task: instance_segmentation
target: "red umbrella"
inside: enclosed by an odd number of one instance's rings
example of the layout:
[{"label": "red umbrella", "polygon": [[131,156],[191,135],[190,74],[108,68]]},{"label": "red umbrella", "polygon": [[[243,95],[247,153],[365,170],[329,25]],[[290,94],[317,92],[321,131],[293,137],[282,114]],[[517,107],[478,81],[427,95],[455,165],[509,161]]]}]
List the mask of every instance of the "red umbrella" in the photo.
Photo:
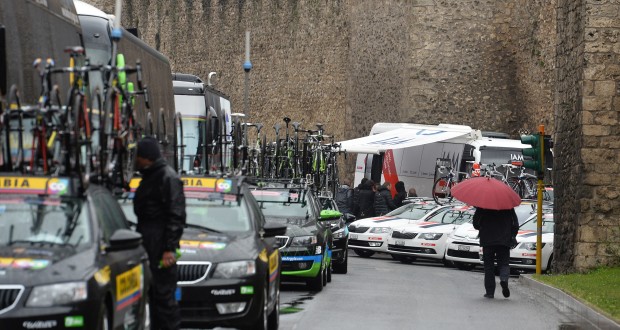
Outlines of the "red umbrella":
[{"label": "red umbrella", "polygon": [[452,197],[470,205],[486,209],[498,210],[509,209],[520,205],[521,199],[517,193],[506,184],[499,180],[487,177],[475,177],[457,183],[451,190]]}]

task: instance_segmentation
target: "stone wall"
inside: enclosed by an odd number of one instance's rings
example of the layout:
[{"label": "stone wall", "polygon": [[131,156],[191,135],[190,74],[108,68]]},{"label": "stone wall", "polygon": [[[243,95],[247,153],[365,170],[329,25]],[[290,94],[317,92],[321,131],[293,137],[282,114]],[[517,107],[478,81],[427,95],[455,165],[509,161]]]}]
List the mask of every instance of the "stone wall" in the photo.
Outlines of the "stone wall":
[{"label": "stone wall", "polygon": [[[272,126],[286,115],[310,129],[317,122],[325,123],[328,131],[340,139],[365,136],[375,122],[447,123],[468,125],[483,130],[503,131],[516,137],[519,130],[535,131],[543,123],[547,132],[554,135],[557,236],[555,250],[557,270],[581,269],[599,264],[618,262],[618,191],[615,177],[618,167],[617,87],[615,81],[620,76],[618,33],[620,25],[617,0],[275,0],[198,0],[173,1],[125,0],[124,25],[139,28],[142,38],[169,57],[175,71],[198,74],[205,79],[210,71],[217,71],[216,87],[232,97],[233,111],[244,112],[244,39],[246,29],[252,32],[252,63],[249,120]],[[114,0],[86,0],[111,13]],[[353,173],[353,156],[349,158],[342,172]]]},{"label": "stone wall", "polygon": [[620,100],[617,82],[620,77],[620,44],[618,40],[620,21],[620,4],[615,1],[561,1],[558,19],[558,34],[561,38],[557,48],[558,78],[556,108],[556,137],[564,143],[558,144],[557,156],[562,162],[557,164],[554,169],[558,196],[555,214],[557,223],[554,253],[557,257],[555,268],[560,271],[583,270],[602,265],[620,264],[620,189],[616,178],[620,168],[620,148],[618,115]]},{"label": "stone wall", "polygon": [[[448,123],[463,124],[484,130],[502,131],[515,135],[521,127],[532,131],[541,121],[552,131],[553,33],[555,26],[555,1],[531,0],[498,1],[490,0],[382,0],[273,0],[230,1],[226,0],[172,1],[126,0],[123,21],[125,26],[138,27],[142,38],[169,57],[174,70],[193,73],[206,77],[210,71],[217,71],[217,87],[230,95],[236,111],[243,111],[244,74],[242,69],[245,30],[252,32],[252,60],[254,67],[251,73],[250,114],[253,121],[259,121],[271,126],[286,115],[309,126],[322,121],[339,138],[352,138],[367,135],[374,122],[409,122],[429,124]],[[88,0],[111,13],[114,0]]]}]

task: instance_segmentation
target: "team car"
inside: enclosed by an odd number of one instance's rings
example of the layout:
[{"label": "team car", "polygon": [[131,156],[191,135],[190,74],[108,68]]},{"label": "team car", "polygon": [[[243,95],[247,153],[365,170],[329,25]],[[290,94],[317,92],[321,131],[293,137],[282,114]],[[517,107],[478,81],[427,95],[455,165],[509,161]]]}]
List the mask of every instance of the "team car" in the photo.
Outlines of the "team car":
[{"label": "team car", "polygon": [[355,218],[355,216],[351,214],[342,214],[339,210],[337,204],[333,198],[329,197],[318,197],[322,207],[320,217],[324,226],[330,225],[333,237],[332,260],[332,268],[334,273],[345,274],[348,272],[348,244],[350,235],[347,223],[352,222]]},{"label": "team car", "polygon": [[[220,178],[210,177],[182,177],[186,202],[186,226],[180,241],[181,256],[177,263],[178,284],[176,298],[180,306],[183,327],[210,327],[219,326],[264,329],[277,329],[279,322],[280,275],[281,257],[276,245],[275,236],[283,234],[287,227],[274,224],[266,224],[263,216],[243,177]],[[130,193],[126,199],[119,200],[130,220],[135,221]],[[134,192],[139,184],[139,179],[133,179],[130,183],[130,187]]]},{"label": "team car", "polygon": [[[461,270],[470,270],[482,263],[479,257],[480,250],[478,232],[473,226],[472,222],[470,221],[459,225],[453,232],[449,234],[446,243],[446,254],[445,259],[453,264],[457,268]],[[520,205],[514,208],[520,225],[524,223],[531,215],[536,213],[536,208],[537,202],[530,200],[523,200]],[[551,207],[551,204],[545,202],[543,209]]]},{"label": "team car", "polygon": [[404,263],[410,263],[418,258],[437,259],[442,260],[445,265],[449,265],[445,258],[445,254],[447,235],[453,231],[456,226],[471,220],[475,211],[474,207],[461,204],[439,209],[435,211],[421,222],[394,227],[387,241],[388,247],[388,252],[396,259]]},{"label": "team car", "polygon": [[[518,243],[516,247],[510,251],[510,265],[511,269],[520,270],[536,270],[537,225],[538,219],[537,214],[534,214],[524,223],[520,227],[516,238]],[[543,209],[542,224],[541,271],[546,271],[550,268],[553,257],[554,227],[553,209]]]},{"label": "team car", "polygon": [[367,258],[373,256],[376,252],[387,253],[388,251],[387,240],[391,233],[393,227],[411,223],[415,223],[423,221],[426,217],[441,209],[448,208],[448,205],[439,205],[433,201],[417,201],[402,206],[383,216],[363,219],[352,222],[349,226],[350,235],[349,246],[358,256]]},{"label": "team car", "polygon": [[119,205],[108,189],[92,184],[86,189],[82,189],[77,179],[66,177],[0,176],[0,329],[60,329],[71,328],[94,329],[142,329],[149,326],[148,290],[151,278],[146,251],[141,245],[142,235],[131,230]]},{"label": "team car", "polygon": [[331,257],[333,242],[332,232],[329,224],[324,224],[320,216],[320,205],[310,187],[302,184],[276,183],[268,183],[255,186],[252,191],[268,223],[275,223],[287,226],[286,234],[278,237],[282,261],[281,273],[283,281],[305,282],[312,291],[321,291],[326,284],[331,280]]}]

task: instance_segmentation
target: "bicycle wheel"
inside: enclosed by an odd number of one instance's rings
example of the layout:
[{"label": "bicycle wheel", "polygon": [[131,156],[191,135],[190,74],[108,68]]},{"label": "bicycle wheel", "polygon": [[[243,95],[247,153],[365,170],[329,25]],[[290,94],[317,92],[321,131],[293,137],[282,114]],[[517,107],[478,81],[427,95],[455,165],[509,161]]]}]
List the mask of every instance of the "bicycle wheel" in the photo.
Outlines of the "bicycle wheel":
[{"label": "bicycle wheel", "polygon": [[446,203],[450,203],[453,199],[453,197],[451,194],[451,189],[455,184],[450,178],[442,177],[434,181],[432,192],[432,196],[437,204],[442,205]]},{"label": "bicycle wheel", "polygon": [[86,97],[81,93],[79,93],[76,98],[75,107],[73,108],[74,114],[73,132],[75,144],[73,149],[75,160],[76,160],[75,169],[79,176],[83,188],[85,189],[89,182],[92,166],[91,123],[89,119]]}]

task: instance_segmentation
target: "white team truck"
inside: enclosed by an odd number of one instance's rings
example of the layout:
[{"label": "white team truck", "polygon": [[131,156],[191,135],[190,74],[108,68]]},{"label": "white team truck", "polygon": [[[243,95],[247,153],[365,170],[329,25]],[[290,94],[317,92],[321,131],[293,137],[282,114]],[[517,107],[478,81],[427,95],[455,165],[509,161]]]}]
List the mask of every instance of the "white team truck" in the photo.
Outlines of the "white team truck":
[{"label": "white team truck", "polygon": [[446,124],[428,125],[401,123],[377,123],[372,128],[369,136],[340,142],[342,151],[357,154],[354,183],[356,187],[364,177],[382,182],[387,181],[392,182],[392,188],[397,181],[403,181],[407,190],[412,187],[416,189],[418,196],[432,196],[433,183],[436,178],[436,165],[438,159],[448,162],[454,171],[470,173],[474,163],[499,165],[523,161],[522,149],[530,147],[517,140],[487,136],[480,131],[467,126]]}]

